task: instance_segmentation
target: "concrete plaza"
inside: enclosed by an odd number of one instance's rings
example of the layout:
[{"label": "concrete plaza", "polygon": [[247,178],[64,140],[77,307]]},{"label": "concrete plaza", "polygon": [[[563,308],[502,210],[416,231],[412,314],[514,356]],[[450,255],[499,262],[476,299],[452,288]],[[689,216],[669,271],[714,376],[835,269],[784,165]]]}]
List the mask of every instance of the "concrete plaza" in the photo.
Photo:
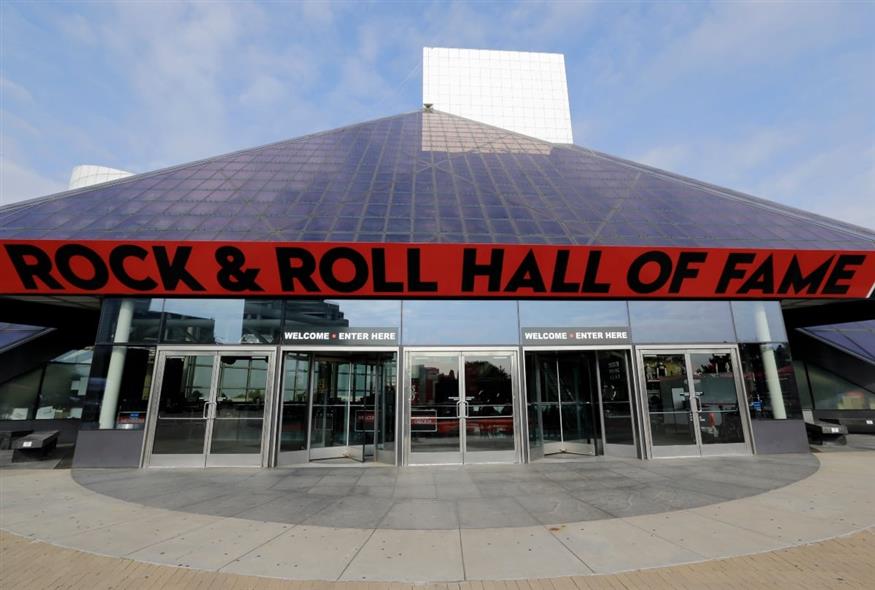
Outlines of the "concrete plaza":
[{"label": "concrete plaza", "polygon": [[[135,569],[141,564],[164,564],[171,570],[293,580],[402,582],[407,583],[556,579],[593,581],[607,579],[598,575],[674,566],[693,568],[758,554],[758,564],[773,552],[802,545],[810,554],[809,544],[854,533],[875,526],[875,453],[865,451],[811,455],[657,461],[649,462],[606,460],[522,466],[406,469],[325,467],[265,471],[211,470],[197,472],[161,470],[117,471],[16,470],[0,473],[0,526],[13,535],[4,535],[4,577],[24,570],[15,557],[26,552],[19,537],[37,541],[30,549],[43,552],[50,562],[55,546],[117,559]],[[846,581],[873,571],[872,560],[841,557],[871,550],[871,533],[829,542],[846,544],[847,551],[837,550],[837,576],[847,569]],[[252,577],[240,587],[259,586]]]}]

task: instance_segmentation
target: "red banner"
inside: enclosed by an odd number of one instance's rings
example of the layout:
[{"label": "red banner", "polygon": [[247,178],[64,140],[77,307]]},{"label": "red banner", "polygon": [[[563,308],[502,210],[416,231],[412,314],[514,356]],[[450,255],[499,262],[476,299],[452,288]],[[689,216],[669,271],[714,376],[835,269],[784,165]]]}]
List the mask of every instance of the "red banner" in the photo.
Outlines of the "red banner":
[{"label": "red banner", "polygon": [[164,296],[243,296],[399,298],[492,298],[621,299],[868,298],[875,284],[875,251],[779,250],[521,245],[205,242],[0,240],[0,294],[82,294]]}]

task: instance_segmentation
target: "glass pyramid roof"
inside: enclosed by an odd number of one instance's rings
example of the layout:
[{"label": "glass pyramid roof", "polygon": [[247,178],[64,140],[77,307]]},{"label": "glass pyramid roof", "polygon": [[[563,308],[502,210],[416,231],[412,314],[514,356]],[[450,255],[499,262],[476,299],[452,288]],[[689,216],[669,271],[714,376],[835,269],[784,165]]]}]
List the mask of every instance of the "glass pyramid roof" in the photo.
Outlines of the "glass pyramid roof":
[{"label": "glass pyramid roof", "polygon": [[0,238],[45,239],[502,243],[872,250],[875,246],[874,232],[571,145],[553,144],[444,113],[421,111],[385,118],[20,203],[0,207]]}]

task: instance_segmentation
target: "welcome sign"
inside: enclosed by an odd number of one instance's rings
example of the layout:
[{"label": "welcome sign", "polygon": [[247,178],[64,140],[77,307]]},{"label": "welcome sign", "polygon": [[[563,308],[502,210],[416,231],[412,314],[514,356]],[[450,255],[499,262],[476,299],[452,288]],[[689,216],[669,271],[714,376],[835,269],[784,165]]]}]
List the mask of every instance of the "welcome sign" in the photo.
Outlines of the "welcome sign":
[{"label": "welcome sign", "polygon": [[0,294],[83,294],[158,296],[236,296],[420,298],[693,299],[869,298],[875,281],[875,251],[783,250],[517,245],[212,242],[0,240]]}]

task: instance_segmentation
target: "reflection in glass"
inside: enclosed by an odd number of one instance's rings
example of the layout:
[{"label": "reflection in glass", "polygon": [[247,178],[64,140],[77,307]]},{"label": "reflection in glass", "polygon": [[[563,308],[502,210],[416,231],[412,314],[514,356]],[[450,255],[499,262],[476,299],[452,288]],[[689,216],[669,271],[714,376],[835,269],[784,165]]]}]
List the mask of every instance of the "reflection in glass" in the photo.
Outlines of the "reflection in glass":
[{"label": "reflection in glass", "polygon": [[0,384],[0,420],[28,420],[33,419],[42,375],[42,368],[40,368],[20,375]]},{"label": "reflection in glass", "polygon": [[403,302],[403,342],[407,345],[515,345],[519,343],[519,333],[516,301],[461,301],[427,300],[421,301],[411,300]]},{"label": "reflection in glass", "polygon": [[[165,299],[157,298],[150,299],[126,299],[134,306],[130,318],[130,328],[126,342],[135,343],[154,343],[159,341],[161,316]],[[97,336],[97,343],[113,343],[116,337],[119,312],[122,305],[123,299],[112,298],[104,300],[101,309],[101,316]]]},{"label": "reflection in glass", "polygon": [[313,365],[313,401],[311,427],[311,448],[347,446],[348,406],[350,381],[349,381],[350,364],[342,360],[317,358]]},{"label": "reflection in glass", "polygon": [[288,451],[305,450],[307,446],[307,438],[309,395],[309,374],[310,360],[307,354],[289,352],[285,356],[283,368],[284,374],[280,429],[280,451]]},{"label": "reflection in glass", "polygon": [[807,371],[811,387],[815,409],[822,410],[875,410],[875,392],[859,385],[852,383],[830,371],[810,363],[806,363]]},{"label": "reflection in glass", "polygon": [[625,301],[535,301],[521,300],[519,306],[520,326],[525,327],[614,327],[627,326],[629,322],[628,317],[627,305]]},{"label": "reflection in glass", "polygon": [[640,343],[677,343],[735,342],[735,333],[728,301],[629,301],[629,309],[633,341]]},{"label": "reflection in glass", "polygon": [[285,300],[285,317],[284,330],[303,327],[400,327],[401,311],[401,300],[298,300]]},{"label": "reflection in glass", "polygon": [[784,343],[764,343],[760,344],[739,344],[744,379],[747,391],[750,415],[752,419],[801,418],[801,408],[796,377],[788,345]]},{"label": "reflection in glass", "polygon": [[690,359],[693,372],[693,383],[698,405],[699,430],[703,444],[730,443],[744,443],[744,438],[734,372],[730,353],[690,353]]},{"label": "reflection in glass", "polygon": [[210,299],[167,299],[164,308],[164,324],[163,341],[181,343],[253,344],[272,344],[279,341],[283,302],[278,300]]},{"label": "reflection in glass", "polygon": [[555,353],[526,352],[526,370],[530,436],[532,431],[539,433],[543,442],[545,453],[568,452],[595,454],[600,427],[597,421],[596,407],[597,385],[595,370],[595,351],[575,351]]},{"label": "reflection in glass", "polygon": [[460,448],[459,389],[459,378],[457,374],[459,366],[459,354],[442,355],[412,354],[410,358],[410,393],[411,415],[410,419],[411,445],[411,452],[459,452]]},{"label": "reflection in glass", "polygon": [[690,405],[685,354],[652,354],[643,357],[652,441],[653,446],[684,445],[695,445],[696,439],[693,424],[693,412]]},{"label": "reflection in glass", "polygon": [[622,351],[598,351],[599,374],[605,435],[605,442],[611,444],[634,444],[633,422],[629,392],[627,353]]},{"label": "reflection in glass", "polygon": [[[126,346],[120,384],[115,429],[145,429],[146,416],[151,388],[155,357],[155,347],[146,347]],[[84,407],[82,411],[82,423],[98,423],[103,398],[105,394],[108,374],[113,352],[118,346],[101,345],[94,348]]]},{"label": "reflection in glass", "polygon": [[[338,452],[345,455],[348,446],[372,445],[380,436],[376,429],[378,423],[385,424],[384,420],[378,416],[378,400],[392,413],[390,419],[394,419],[394,392],[395,353],[380,352],[332,356],[313,356],[311,381],[312,399],[312,411],[310,423],[310,448],[344,448]],[[394,423],[387,435],[394,439]]]},{"label": "reflection in glass", "polygon": [[731,306],[738,342],[786,342],[787,338],[780,303],[776,301],[732,301]]},{"label": "reflection in glass", "polygon": [[210,453],[215,454],[251,454],[260,452],[263,425],[268,365],[268,357],[221,355],[219,365],[220,370],[216,398],[215,418],[212,431]]},{"label": "reflection in glass", "polygon": [[167,357],[165,360],[152,454],[200,454],[204,452],[204,439],[206,431],[208,405],[210,395],[214,357],[210,355],[188,355],[179,357]]},{"label": "reflection in glass", "polygon": [[509,450],[514,450],[514,438],[512,372],[511,360],[509,356],[465,354],[465,388],[467,405],[465,447],[466,452]]}]

